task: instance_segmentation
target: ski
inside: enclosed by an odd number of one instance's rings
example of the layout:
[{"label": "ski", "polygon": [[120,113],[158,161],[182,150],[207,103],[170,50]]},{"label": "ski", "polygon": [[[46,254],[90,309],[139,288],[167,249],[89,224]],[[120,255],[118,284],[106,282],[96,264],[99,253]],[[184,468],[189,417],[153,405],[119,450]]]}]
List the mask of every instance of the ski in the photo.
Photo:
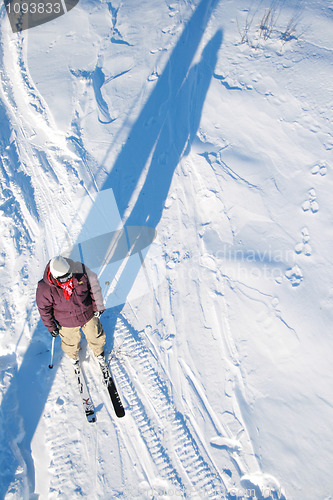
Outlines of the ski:
[{"label": "ski", "polygon": [[77,378],[78,388],[81,396],[84,409],[86,417],[89,423],[92,423],[96,421],[96,417],[95,413],[94,406],[90,398],[85,380],[83,373],[82,374],[79,360],[73,366],[75,374]]},{"label": "ski", "polygon": [[108,390],[109,395],[115,412],[117,417],[120,418],[125,415],[125,411],[118,392],[116,388],[115,384],[105,359],[103,359],[102,364],[99,360],[99,364],[103,375],[103,380]]}]

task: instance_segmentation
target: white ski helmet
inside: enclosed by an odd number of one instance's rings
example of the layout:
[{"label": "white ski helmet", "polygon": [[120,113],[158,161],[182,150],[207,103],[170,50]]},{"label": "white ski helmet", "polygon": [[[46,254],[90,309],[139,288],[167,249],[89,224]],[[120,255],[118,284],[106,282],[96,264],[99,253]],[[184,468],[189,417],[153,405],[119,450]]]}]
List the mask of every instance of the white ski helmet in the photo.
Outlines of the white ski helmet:
[{"label": "white ski helmet", "polygon": [[70,272],[70,266],[68,262],[65,258],[60,255],[61,256],[54,257],[50,262],[50,270],[53,277],[56,278],[63,276]]}]

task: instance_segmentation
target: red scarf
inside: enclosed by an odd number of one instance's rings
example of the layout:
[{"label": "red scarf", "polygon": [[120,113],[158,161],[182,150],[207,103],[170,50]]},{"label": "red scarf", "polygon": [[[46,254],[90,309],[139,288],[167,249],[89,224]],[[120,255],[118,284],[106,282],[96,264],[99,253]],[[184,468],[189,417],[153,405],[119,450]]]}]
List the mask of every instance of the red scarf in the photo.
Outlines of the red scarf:
[{"label": "red scarf", "polygon": [[[57,282],[55,283],[64,290],[64,295],[66,300],[69,300],[73,292],[73,276],[72,278],[66,282],[64,283],[59,282],[56,278],[53,279]],[[50,282],[53,283],[51,273],[49,269],[48,273],[48,277]]]}]

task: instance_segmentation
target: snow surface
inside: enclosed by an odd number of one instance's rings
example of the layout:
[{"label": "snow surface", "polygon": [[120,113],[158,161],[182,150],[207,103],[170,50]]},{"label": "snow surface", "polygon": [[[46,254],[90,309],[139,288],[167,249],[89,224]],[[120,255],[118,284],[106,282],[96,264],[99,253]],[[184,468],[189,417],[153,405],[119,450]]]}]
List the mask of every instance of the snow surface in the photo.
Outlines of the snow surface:
[{"label": "snow surface", "polygon": [[[331,0],[262,0],[139,0],[83,0],[69,13],[49,23],[14,35],[2,4],[0,43],[1,252],[1,342],[0,346],[1,400],[0,497],[7,499],[50,499],[179,498],[328,500],[333,497],[332,417],[333,287],[332,247],[333,243],[332,158],[333,4]],[[34,292],[48,259],[60,252],[75,255],[81,250],[99,274],[109,308],[102,318],[111,366],[127,415],[122,419],[115,418],[96,363],[83,340],[81,359],[98,418],[95,424],[86,423],[71,367],[56,342],[54,369],[49,370],[51,339],[39,319]]]}]

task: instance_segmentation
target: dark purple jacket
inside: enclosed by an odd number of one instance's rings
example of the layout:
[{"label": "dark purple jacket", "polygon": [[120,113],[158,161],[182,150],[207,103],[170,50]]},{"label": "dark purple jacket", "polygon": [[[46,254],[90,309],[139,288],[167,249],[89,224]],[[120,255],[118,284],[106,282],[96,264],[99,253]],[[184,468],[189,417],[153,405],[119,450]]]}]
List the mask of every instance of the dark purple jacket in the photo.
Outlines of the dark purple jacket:
[{"label": "dark purple jacket", "polygon": [[65,299],[64,290],[58,286],[49,271],[50,261],[47,265],[44,274],[43,279],[39,281],[36,294],[36,300],[41,318],[46,328],[51,332],[56,329],[56,321],[60,326],[69,327],[75,327],[82,326],[90,320],[94,316],[94,312],[105,310],[100,286],[98,280],[97,275],[88,268],[79,262],[75,262],[68,258],[67,260],[70,264],[73,275],[73,292],[70,299]]}]

